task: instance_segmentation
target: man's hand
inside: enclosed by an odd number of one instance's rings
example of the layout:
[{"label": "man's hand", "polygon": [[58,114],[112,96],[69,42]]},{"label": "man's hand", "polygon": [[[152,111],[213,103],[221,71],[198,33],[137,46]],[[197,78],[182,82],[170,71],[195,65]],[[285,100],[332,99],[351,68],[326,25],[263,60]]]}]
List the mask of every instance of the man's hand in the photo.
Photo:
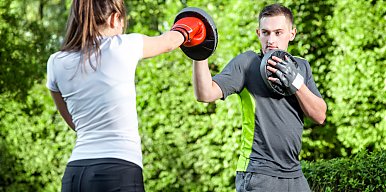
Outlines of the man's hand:
[{"label": "man's hand", "polygon": [[285,61],[275,56],[271,56],[273,60],[268,60],[268,63],[272,66],[268,66],[267,69],[269,70],[277,76],[277,78],[269,77],[268,79],[273,82],[283,87],[287,90],[288,93],[293,94],[301,87],[304,82],[304,78],[303,77],[300,73],[298,66],[296,66],[294,62],[286,56],[285,57]]}]

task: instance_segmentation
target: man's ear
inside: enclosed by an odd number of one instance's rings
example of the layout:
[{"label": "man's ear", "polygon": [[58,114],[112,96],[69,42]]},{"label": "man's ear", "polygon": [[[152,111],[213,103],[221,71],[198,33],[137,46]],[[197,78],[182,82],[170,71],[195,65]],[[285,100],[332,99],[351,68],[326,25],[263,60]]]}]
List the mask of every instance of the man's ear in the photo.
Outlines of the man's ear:
[{"label": "man's ear", "polygon": [[256,33],[259,38],[260,36],[260,32],[259,28],[256,28]]},{"label": "man's ear", "polygon": [[291,37],[290,35],[290,41],[293,41],[296,35],[297,31],[297,29],[295,28],[293,28],[290,33]]}]

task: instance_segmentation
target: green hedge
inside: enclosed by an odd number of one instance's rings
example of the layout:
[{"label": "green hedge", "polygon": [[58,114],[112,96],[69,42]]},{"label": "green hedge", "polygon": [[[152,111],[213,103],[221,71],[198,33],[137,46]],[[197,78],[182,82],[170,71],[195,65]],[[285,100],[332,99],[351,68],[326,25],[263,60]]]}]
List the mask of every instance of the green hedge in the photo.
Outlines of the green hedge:
[{"label": "green hedge", "polygon": [[327,95],[332,99],[329,105],[329,110],[332,114],[327,118],[336,126],[337,139],[342,142],[344,149],[348,149],[347,152],[354,153],[364,149],[375,150],[386,149],[386,56],[386,5],[385,1],[351,1],[345,0],[336,2],[333,16],[326,26],[330,29],[326,32],[329,36],[334,37],[333,45],[331,49],[333,56],[327,64],[330,70],[326,77],[327,81],[325,83],[328,88]]},{"label": "green hedge", "polygon": [[303,171],[309,183],[312,190],[316,192],[347,191],[379,192],[382,192],[386,190],[386,151],[382,151],[369,153],[366,151],[362,151],[348,158],[339,158],[326,161],[326,160],[315,162],[303,162]]},{"label": "green hedge", "polygon": [[28,93],[24,102],[10,101],[4,95],[0,95],[0,105],[2,108],[0,115],[0,191],[12,192],[29,191],[33,192],[40,191],[58,191],[61,185],[61,177],[75,141],[75,133],[68,128],[58,113],[48,92],[44,85],[40,84],[36,84]]}]

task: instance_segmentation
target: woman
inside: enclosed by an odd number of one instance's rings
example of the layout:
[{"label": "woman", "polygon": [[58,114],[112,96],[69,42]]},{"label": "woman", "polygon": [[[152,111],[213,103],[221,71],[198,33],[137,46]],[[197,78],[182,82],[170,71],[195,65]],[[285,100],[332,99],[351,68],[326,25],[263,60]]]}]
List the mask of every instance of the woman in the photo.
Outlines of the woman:
[{"label": "woman", "polygon": [[[67,27],[67,33],[61,50],[50,57],[47,66],[47,86],[60,113],[66,122],[77,134],[76,144],[67,165],[62,181],[62,191],[144,191],[142,171],[142,162],[141,145],[137,122],[136,101],[134,78],[136,66],[140,59],[152,57],[178,48],[181,44],[190,43],[196,36],[193,46],[202,42],[200,39],[205,32],[205,28],[202,22],[195,18],[188,19],[188,23],[184,23],[183,19],[170,30],[159,36],[150,37],[140,34],[122,34],[125,28],[126,13],[123,0],[73,0]],[[184,29],[187,25],[191,30]]]}]

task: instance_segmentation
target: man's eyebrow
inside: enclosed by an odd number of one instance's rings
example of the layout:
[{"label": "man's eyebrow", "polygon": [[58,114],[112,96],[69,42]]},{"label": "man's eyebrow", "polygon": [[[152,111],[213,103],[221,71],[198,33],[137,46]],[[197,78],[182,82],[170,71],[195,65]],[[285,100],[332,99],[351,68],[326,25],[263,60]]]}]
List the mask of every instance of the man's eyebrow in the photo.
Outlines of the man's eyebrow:
[{"label": "man's eyebrow", "polygon": [[283,31],[285,29],[278,29],[272,30],[264,29],[260,29],[263,31],[274,31],[272,32],[279,31]]}]

